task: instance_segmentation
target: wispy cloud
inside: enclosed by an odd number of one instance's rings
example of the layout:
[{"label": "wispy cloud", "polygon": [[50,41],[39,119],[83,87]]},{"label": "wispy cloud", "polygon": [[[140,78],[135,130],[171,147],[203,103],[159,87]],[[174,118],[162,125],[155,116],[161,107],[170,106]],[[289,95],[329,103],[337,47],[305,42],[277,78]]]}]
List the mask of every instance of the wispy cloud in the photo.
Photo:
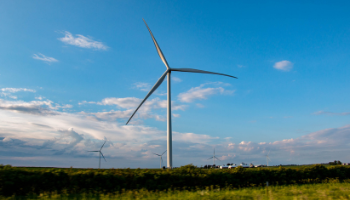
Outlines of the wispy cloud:
[{"label": "wispy cloud", "polygon": [[58,62],[58,60],[52,57],[49,57],[44,55],[40,53],[36,54],[34,54],[32,58],[39,60],[40,60],[51,63],[54,62]]},{"label": "wispy cloud", "polygon": [[192,102],[196,100],[202,100],[206,99],[210,96],[214,95],[215,94],[233,94],[234,92],[234,90],[226,90],[222,87],[211,88],[209,87],[205,88],[205,86],[213,84],[216,85],[227,85],[224,83],[218,82],[216,83],[211,83],[201,84],[200,86],[192,88],[186,92],[182,93],[181,92],[178,96],[178,99],[182,102],[188,102],[186,103]]},{"label": "wispy cloud", "polygon": [[283,60],[283,61],[276,62],[273,67],[276,69],[284,71],[290,71],[293,67],[293,63],[291,63],[291,62],[287,60]]},{"label": "wispy cloud", "polygon": [[36,91],[32,89],[22,88],[1,88],[1,94],[0,92],[1,96],[3,96],[8,97],[13,99],[17,99],[17,96],[13,95],[13,93],[20,92],[36,92]]},{"label": "wispy cloud", "polygon": [[[96,104],[101,105],[115,105],[121,108],[128,109],[134,109],[139,105],[142,100],[142,99],[137,98],[133,97],[119,98],[110,97],[112,98],[106,98]],[[161,100],[158,98],[153,98],[155,99],[148,100],[144,103],[140,109],[140,110],[149,111],[152,109],[156,109],[165,108],[167,107],[167,101],[165,100]],[[187,106],[185,105],[178,104],[174,102],[172,102],[172,110],[185,110]]]},{"label": "wispy cloud", "polygon": [[[83,101],[79,103],[79,105],[86,104],[94,104],[106,106],[110,105],[111,106],[115,105],[118,110],[113,110],[101,112],[94,112],[88,113],[82,112],[80,113],[91,117],[94,119],[102,121],[113,121],[117,119],[127,119],[130,117],[142,100],[138,98],[133,97],[119,98],[112,97],[103,99],[99,102],[92,102]],[[145,102],[134,117],[134,119],[148,119],[152,118],[158,121],[164,121],[166,118],[163,116],[156,114],[154,111],[161,109],[165,109],[167,106],[167,100],[162,100],[158,98],[154,98]],[[184,111],[188,106],[176,103],[177,102],[172,102],[172,110],[180,110]],[[133,123],[136,123],[134,120]]]},{"label": "wispy cloud", "polygon": [[172,116],[177,118],[180,117],[180,114],[173,114],[175,113],[171,114],[174,115]]},{"label": "wispy cloud", "polygon": [[36,91],[32,89],[22,88],[2,88],[1,91],[6,92],[14,93],[23,91],[26,92],[36,92]]},{"label": "wispy cloud", "polygon": [[107,46],[101,42],[95,41],[92,39],[79,34],[76,34],[76,37],[71,34],[70,32],[66,31],[65,32],[65,37],[61,38],[57,38],[61,41],[67,44],[68,44],[84,48],[94,49],[103,50],[107,50],[108,48],[108,46]]},{"label": "wispy cloud", "polygon": [[172,78],[171,76],[172,81],[177,82],[182,82],[182,80],[180,78],[172,76]]},{"label": "wispy cloud", "polygon": [[148,83],[138,82],[134,84],[134,88],[138,89],[142,91],[147,91],[148,92],[151,88],[151,87]]},{"label": "wispy cloud", "polygon": [[1,99],[0,100],[0,110],[7,110],[9,111],[23,113],[35,115],[40,115],[44,116],[51,115],[57,115],[60,113],[56,111],[59,109],[63,109],[72,108],[73,106],[68,104],[64,105],[60,105],[49,100],[43,101],[32,101],[28,102],[17,100],[19,101],[8,101]]},{"label": "wispy cloud", "polygon": [[317,115],[328,115],[335,116],[333,115],[342,116],[350,115],[350,112],[344,112],[340,113],[334,112],[323,111],[319,111],[312,114]]},{"label": "wispy cloud", "polygon": [[52,101],[33,101],[29,102],[19,101],[5,101],[0,99],[0,110],[7,110],[15,112],[19,112],[24,113],[38,115],[45,115],[43,116],[50,115],[54,115],[58,114],[58,113],[52,110],[57,109],[57,108],[52,105]]}]

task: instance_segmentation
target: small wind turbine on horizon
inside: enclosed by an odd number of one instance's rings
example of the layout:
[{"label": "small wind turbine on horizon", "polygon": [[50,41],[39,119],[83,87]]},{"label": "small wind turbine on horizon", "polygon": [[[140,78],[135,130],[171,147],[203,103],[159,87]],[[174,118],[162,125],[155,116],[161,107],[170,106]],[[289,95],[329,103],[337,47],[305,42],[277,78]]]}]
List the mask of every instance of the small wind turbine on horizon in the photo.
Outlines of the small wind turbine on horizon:
[{"label": "small wind turbine on horizon", "polygon": [[215,159],[220,160],[218,161],[222,161],[216,157],[215,154],[215,147],[214,149],[213,156],[207,159],[210,160],[208,159],[213,159],[213,165],[215,165]]},{"label": "small wind turbine on horizon", "polygon": [[94,151],[87,151],[90,152],[99,152],[99,170],[101,166],[101,154],[102,156],[106,162],[107,162],[102,152],[103,151],[101,151],[104,146],[106,142],[106,140],[102,146],[101,146],[100,150]]},{"label": "small wind turbine on horizon", "polygon": [[163,161],[162,158],[163,154],[168,150],[164,151],[160,156],[160,154],[152,153],[160,157],[160,168],[162,168]]},{"label": "small wind turbine on horizon", "polygon": [[269,155],[270,151],[265,155],[267,164],[268,167],[268,160],[270,160],[271,162],[271,160],[268,155]]},{"label": "small wind turbine on horizon", "polygon": [[153,42],[162,61],[165,65],[167,69],[163,74],[158,80],[140,104],[136,109],[129,119],[126,124],[127,125],[138,110],[142,105],[157,88],[161,85],[167,75],[167,168],[172,168],[173,164],[172,163],[172,133],[171,112],[171,72],[174,71],[183,72],[200,73],[211,74],[227,76],[233,78],[238,78],[233,76],[221,73],[212,72],[201,70],[189,68],[170,68],[157,42],[152,33],[145,20],[143,19],[144,22],[152,38]]}]

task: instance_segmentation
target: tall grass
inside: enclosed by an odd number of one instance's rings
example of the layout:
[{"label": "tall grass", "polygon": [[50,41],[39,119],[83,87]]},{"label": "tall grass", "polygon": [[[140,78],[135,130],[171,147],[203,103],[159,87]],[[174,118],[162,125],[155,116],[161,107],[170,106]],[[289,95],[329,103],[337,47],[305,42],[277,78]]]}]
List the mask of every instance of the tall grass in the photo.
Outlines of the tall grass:
[{"label": "tall grass", "polygon": [[186,200],[195,199],[210,200],[208,199],[223,200],[229,199],[236,200],[268,200],[272,199],[277,200],[284,200],[291,199],[295,200],[314,199],[326,200],[341,199],[350,199],[350,183],[324,183],[322,184],[296,185],[252,188],[236,189],[214,189],[214,187],[208,188],[204,190],[186,190],[156,191],[141,190],[123,191],[117,194],[49,194],[42,194],[34,196],[30,196],[22,197],[18,196],[6,197],[0,197],[1,199],[8,200],[19,200],[26,199],[45,200],[49,199],[58,200],[108,200],[112,199],[131,200],[143,199],[148,200],[162,199],[163,200],[173,200],[177,199]]},{"label": "tall grass", "polygon": [[53,169],[31,170],[21,169],[9,166],[0,166],[0,195],[6,196],[19,195],[36,195],[46,193],[69,194],[106,194],[119,193],[124,190],[127,191],[132,191],[144,189],[150,191],[160,191],[169,190],[173,191],[182,190],[202,190],[211,186],[215,188],[229,188],[260,187],[265,186],[266,180],[272,185],[287,185],[304,184],[327,183],[337,180],[341,182],[349,182],[350,178],[350,168],[345,166],[331,167],[327,168],[321,165],[317,165],[304,168],[295,169],[280,167],[276,169],[265,169],[247,170],[241,167],[228,170],[217,170],[213,169],[205,170],[196,167],[192,165],[188,165],[177,169],[171,170],[125,169],[77,170],[72,168],[64,170],[60,169]]}]

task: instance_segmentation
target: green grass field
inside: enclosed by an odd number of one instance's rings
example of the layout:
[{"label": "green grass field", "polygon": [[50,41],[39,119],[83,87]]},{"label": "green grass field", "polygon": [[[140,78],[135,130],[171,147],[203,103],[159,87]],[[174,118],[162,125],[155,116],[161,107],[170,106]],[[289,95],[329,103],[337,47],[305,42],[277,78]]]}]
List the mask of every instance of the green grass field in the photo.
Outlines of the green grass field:
[{"label": "green grass field", "polygon": [[154,199],[171,200],[180,199],[184,200],[195,199],[201,199],[205,200],[207,199],[222,200],[226,199],[241,200],[249,199],[254,200],[264,200],[273,199],[278,200],[291,199],[295,200],[308,199],[308,200],[315,199],[325,199],[329,200],[336,199],[350,199],[350,183],[326,183],[322,184],[295,185],[252,188],[237,189],[233,190],[225,189],[211,189],[192,191],[167,191],[169,192],[161,191],[152,192],[145,190],[126,191],[119,194],[107,195],[109,194],[101,195],[82,194],[80,195],[63,195],[65,194],[57,195],[54,194],[50,195],[41,194],[40,196],[13,197],[0,197],[1,199],[8,200],[31,199],[39,199],[44,200],[48,199],[59,200],[92,200],[94,199],[99,200],[120,199],[124,200],[139,199]]}]

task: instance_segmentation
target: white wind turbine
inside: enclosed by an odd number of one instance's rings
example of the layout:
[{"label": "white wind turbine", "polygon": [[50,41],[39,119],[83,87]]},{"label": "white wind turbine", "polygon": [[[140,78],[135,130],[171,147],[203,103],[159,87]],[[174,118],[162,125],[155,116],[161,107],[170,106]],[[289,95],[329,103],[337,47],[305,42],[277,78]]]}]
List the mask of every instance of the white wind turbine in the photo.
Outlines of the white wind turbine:
[{"label": "white wind turbine", "polygon": [[104,146],[106,142],[106,140],[102,146],[101,146],[100,150],[94,151],[87,151],[90,152],[99,152],[99,169],[101,166],[101,154],[102,156],[106,162],[107,162],[104,156],[103,155],[102,151],[101,151]]},{"label": "white wind turbine", "polygon": [[184,72],[199,73],[213,74],[226,76],[234,78],[236,78],[236,77],[229,75],[221,73],[211,72],[202,70],[187,68],[170,68],[159,46],[150,29],[144,19],[143,20],[151,36],[157,51],[162,61],[165,65],[167,69],[166,70],[163,74],[158,80],[134,112],[127,122],[126,125],[127,125],[138,110],[142,105],[149,97],[161,84],[164,80],[167,75],[167,168],[172,168],[172,133],[171,112],[171,76],[170,76],[172,71]]},{"label": "white wind turbine", "polygon": [[270,151],[265,155],[267,164],[268,167],[268,160],[272,161],[271,160],[271,158],[270,160],[269,155]]},{"label": "white wind turbine", "polygon": [[215,165],[215,159],[219,160],[220,161],[220,159],[218,159],[215,155],[215,147],[214,149],[213,156],[207,159],[210,160],[208,159],[213,159],[213,165]]},{"label": "white wind turbine", "polygon": [[160,156],[160,154],[152,153],[160,157],[160,168],[162,168],[162,164],[163,162],[162,158],[163,154],[168,150],[164,151]]}]

